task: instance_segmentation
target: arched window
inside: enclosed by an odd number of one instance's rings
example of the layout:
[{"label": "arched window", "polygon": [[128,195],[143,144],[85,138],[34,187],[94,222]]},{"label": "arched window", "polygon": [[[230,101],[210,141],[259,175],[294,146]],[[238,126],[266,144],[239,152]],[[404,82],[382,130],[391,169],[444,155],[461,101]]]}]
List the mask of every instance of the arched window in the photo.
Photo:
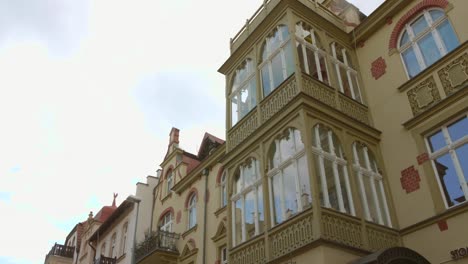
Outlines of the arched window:
[{"label": "arched window", "polygon": [[116,235],[117,237],[116,233],[114,233],[111,238],[111,242],[110,246],[109,257],[114,258],[112,257],[116,257],[117,252],[115,251],[116,243]]},{"label": "arched window", "polygon": [[128,222],[126,222],[123,227],[122,233],[121,250],[121,254],[125,254],[127,238]]},{"label": "arched window", "polygon": [[294,72],[294,59],[290,42],[288,27],[284,25],[279,25],[268,35],[261,49],[261,59],[259,67],[261,72],[263,92],[263,97],[265,97],[269,94],[276,88]]},{"label": "arched window", "polygon": [[190,199],[189,198],[188,211],[188,229],[194,228],[197,223],[197,219],[196,208],[197,197],[195,193],[192,193]]},{"label": "arched window", "polygon": [[271,211],[273,212],[272,219],[274,224],[278,224],[311,206],[311,198],[310,183],[304,145],[301,139],[301,135],[299,130],[292,128],[288,128],[271,144],[268,154],[268,168],[269,184],[271,192]]},{"label": "arched window", "polygon": [[314,78],[323,82],[329,85],[328,70],[326,60],[326,53],[323,49],[322,45],[317,35],[315,30],[310,27],[303,22],[296,23],[296,28],[297,50],[302,71],[306,73]]},{"label": "arched window", "polygon": [[351,59],[346,49],[334,41],[331,45],[332,53],[333,57],[332,61],[334,65],[335,74],[338,81],[338,86],[341,92],[355,100],[362,103],[362,99],[360,91],[358,82],[357,71],[353,67]]},{"label": "arched window", "polygon": [[263,197],[262,182],[260,174],[259,162],[255,158],[250,158],[243,164],[242,164],[236,172],[234,177],[233,192],[233,196],[231,197],[233,214],[234,218],[233,223],[233,241],[234,245],[237,245],[263,232],[264,224],[264,216]]},{"label": "arched window", "polygon": [[225,207],[227,204],[227,188],[226,181],[227,177],[226,175],[227,173],[225,169],[222,175],[220,180],[221,198],[221,207]]},{"label": "arched window", "polygon": [[160,226],[160,230],[168,232],[172,232],[173,228],[173,216],[171,212],[169,211],[162,217],[159,224]]},{"label": "arched window", "polygon": [[256,106],[256,84],[254,63],[251,59],[247,59],[239,66],[234,74],[233,79],[230,98],[231,102],[231,126],[233,126],[240,120]]},{"label": "arched window", "polygon": [[460,44],[450,22],[443,11],[438,9],[423,10],[421,15],[405,26],[405,30],[401,33],[399,45],[399,50],[409,78],[412,78],[446,54],[456,48]]},{"label": "arched window", "polygon": [[317,173],[320,185],[320,198],[322,207],[332,208],[341,212],[355,215],[355,209],[354,207],[346,161],[340,141],[336,135],[332,130],[320,124],[314,127],[314,143],[312,149],[315,157]]},{"label": "arched window", "polygon": [[354,164],[353,166],[358,179],[358,182],[366,220],[375,222],[382,225],[386,225],[391,227],[391,221],[383,184],[383,178],[379,171],[375,157],[372,152],[368,149],[366,145],[358,142],[354,142],[353,147]]},{"label": "arched window", "polygon": [[174,183],[173,180],[174,182],[173,172],[171,169],[167,174],[166,179],[167,183],[166,188],[166,195],[169,195],[171,193],[171,189],[172,189]]}]

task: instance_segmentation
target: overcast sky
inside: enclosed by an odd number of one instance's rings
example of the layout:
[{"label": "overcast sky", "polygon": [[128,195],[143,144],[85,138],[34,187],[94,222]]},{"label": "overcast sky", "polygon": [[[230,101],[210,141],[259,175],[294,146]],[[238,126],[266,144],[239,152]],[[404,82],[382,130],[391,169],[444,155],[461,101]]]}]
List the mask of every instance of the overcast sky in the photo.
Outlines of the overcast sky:
[{"label": "overcast sky", "polygon": [[[134,192],[136,181],[145,181],[146,175],[154,175],[166,151],[169,131],[173,126],[180,129],[181,147],[195,154],[205,131],[225,139],[224,77],[216,71],[229,56],[229,41],[264,0],[98,0],[0,0],[0,257],[0,264],[43,263],[45,256],[55,242],[63,243],[66,236],[76,223],[87,218],[89,211],[97,212],[102,206],[111,204],[113,191],[119,193],[118,203]],[[354,0],[358,7],[367,15],[384,0]]]}]

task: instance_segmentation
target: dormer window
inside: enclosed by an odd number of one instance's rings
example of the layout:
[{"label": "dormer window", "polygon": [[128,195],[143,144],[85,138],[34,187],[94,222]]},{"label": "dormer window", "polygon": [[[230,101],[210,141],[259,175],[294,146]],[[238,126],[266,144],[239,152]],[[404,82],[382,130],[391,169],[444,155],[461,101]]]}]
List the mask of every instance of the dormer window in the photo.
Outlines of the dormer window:
[{"label": "dormer window", "polygon": [[328,70],[326,60],[326,54],[320,41],[317,35],[315,30],[303,22],[296,23],[296,31],[297,49],[301,70],[312,77],[324,83],[329,84]]},{"label": "dormer window", "polygon": [[288,27],[284,25],[279,25],[268,35],[261,49],[261,59],[259,67],[261,72],[263,92],[263,97],[266,97],[294,72],[294,68],[295,62],[290,43]]},{"label": "dormer window", "polygon": [[230,99],[231,101],[231,126],[233,126],[255,107],[257,102],[256,97],[256,83],[254,67],[253,61],[250,59],[246,59],[237,69],[234,74],[232,83]]},{"label": "dormer window", "polygon": [[457,47],[459,43],[451,24],[443,11],[438,9],[432,9],[430,10],[424,10],[421,15],[411,22],[405,25],[405,29],[402,33],[400,38],[399,49],[409,78],[412,78],[420,72],[431,65],[443,56]]}]

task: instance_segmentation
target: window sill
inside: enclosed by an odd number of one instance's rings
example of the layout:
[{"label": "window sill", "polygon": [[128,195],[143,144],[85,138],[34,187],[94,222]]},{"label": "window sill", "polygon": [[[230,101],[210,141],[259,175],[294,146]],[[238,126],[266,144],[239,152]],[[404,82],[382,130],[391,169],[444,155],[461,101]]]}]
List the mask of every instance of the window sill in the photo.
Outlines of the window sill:
[{"label": "window sill", "polygon": [[215,216],[217,217],[221,214],[226,211],[227,207],[228,206],[224,206],[218,209],[214,212]]},{"label": "window sill", "polygon": [[194,232],[197,230],[197,226],[199,225],[195,225],[195,226],[191,228],[186,231],[181,235],[184,240],[185,238],[185,237]]},{"label": "window sill", "polygon": [[161,202],[163,203],[167,200],[172,197],[172,192],[170,193],[163,198],[162,198]]}]

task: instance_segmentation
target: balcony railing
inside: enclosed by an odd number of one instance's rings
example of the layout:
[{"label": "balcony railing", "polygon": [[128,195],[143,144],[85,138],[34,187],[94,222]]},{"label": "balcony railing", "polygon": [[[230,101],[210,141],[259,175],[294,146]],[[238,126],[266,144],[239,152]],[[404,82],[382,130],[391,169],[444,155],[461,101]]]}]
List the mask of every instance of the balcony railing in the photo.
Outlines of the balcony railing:
[{"label": "balcony railing", "polygon": [[108,257],[105,257],[101,255],[101,256],[95,259],[94,264],[115,264],[116,262],[116,257],[112,258]]},{"label": "balcony railing", "polygon": [[146,238],[144,241],[138,244],[135,250],[135,259],[137,263],[144,258],[149,255],[158,250],[168,252],[178,253],[176,244],[181,235],[175,233],[163,231],[160,230]]},{"label": "balcony railing", "polygon": [[48,255],[52,255],[64,257],[69,258],[73,258],[75,247],[66,246],[55,243]]}]

